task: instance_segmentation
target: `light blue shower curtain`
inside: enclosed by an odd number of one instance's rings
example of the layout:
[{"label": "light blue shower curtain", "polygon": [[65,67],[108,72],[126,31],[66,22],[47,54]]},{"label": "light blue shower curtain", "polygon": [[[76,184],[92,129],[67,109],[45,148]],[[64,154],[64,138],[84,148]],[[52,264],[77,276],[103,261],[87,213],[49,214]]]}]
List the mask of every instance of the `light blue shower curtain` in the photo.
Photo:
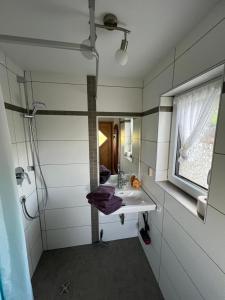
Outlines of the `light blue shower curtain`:
[{"label": "light blue shower curtain", "polygon": [[33,298],[29,272],[24,233],[21,214],[20,215],[19,201],[16,189],[15,176],[10,141],[9,129],[8,128],[1,87],[0,85],[0,300],[32,300]]}]

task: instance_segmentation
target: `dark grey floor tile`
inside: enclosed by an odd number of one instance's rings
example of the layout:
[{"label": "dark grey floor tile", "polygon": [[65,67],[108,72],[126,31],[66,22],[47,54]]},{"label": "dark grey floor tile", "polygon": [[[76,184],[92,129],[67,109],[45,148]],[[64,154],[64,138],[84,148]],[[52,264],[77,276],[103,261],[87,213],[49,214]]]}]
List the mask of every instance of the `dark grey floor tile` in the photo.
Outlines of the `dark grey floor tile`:
[{"label": "dark grey floor tile", "polygon": [[[150,268],[144,253],[137,238],[133,238],[110,242],[109,246],[104,248],[87,245],[75,247],[53,250],[44,252],[34,275],[32,281],[35,300],[134,300],[162,300],[163,298],[160,292],[158,285]],[[69,294],[60,294],[64,283],[69,283]]]}]

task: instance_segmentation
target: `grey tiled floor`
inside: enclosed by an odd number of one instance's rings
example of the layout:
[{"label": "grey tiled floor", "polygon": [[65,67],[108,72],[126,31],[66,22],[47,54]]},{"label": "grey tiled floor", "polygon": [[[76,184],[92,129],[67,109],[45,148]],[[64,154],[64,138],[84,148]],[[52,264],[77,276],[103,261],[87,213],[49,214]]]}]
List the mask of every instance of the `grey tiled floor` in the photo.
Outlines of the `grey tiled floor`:
[{"label": "grey tiled floor", "polygon": [[[78,300],[159,300],[163,299],[156,281],[150,268],[140,244],[137,238],[133,238],[110,242],[109,246],[104,248],[96,247],[89,245],[53,250],[44,252],[32,280],[35,300],[56,300],[60,299],[67,300],[71,299]],[[69,282],[69,293],[60,295],[61,287],[65,282]]]}]

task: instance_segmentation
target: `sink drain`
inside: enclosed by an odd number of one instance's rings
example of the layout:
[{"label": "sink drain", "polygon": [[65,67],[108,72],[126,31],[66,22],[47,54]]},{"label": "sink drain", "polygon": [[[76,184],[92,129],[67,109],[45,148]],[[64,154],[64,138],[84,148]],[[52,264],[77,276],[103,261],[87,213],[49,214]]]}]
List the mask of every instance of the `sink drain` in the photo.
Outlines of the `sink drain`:
[{"label": "sink drain", "polygon": [[68,281],[66,282],[60,286],[59,293],[60,295],[67,294],[68,294],[70,289],[71,283],[72,282]]}]

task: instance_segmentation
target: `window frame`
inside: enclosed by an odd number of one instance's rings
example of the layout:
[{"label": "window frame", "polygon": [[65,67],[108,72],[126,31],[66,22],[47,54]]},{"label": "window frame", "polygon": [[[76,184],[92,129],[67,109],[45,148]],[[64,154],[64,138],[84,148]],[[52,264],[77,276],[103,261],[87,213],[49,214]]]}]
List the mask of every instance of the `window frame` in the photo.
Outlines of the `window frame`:
[{"label": "window frame", "polygon": [[[168,181],[169,181],[181,189],[185,192],[193,197],[193,198],[198,199],[199,196],[207,196],[208,194],[208,190],[198,185],[191,181],[180,176],[176,176],[177,151],[178,135],[177,113],[177,107],[175,103],[174,102],[174,95],[173,100],[173,105],[172,122],[171,126],[170,145],[169,161],[168,176]],[[218,78],[214,78],[214,79],[208,81],[202,84],[198,85],[197,85],[191,89],[196,89],[204,85],[210,84],[210,82],[212,82],[216,80],[218,80]],[[184,94],[190,91],[191,90],[186,90],[181,93]],[[214,148],[215,146],[215,141],[213,147]],[[216,131],[217,129],[217,123],[216,125]],[[215,136],[216,138],[216,133]],[[213,161],[213,156],[212,159]]]}]

